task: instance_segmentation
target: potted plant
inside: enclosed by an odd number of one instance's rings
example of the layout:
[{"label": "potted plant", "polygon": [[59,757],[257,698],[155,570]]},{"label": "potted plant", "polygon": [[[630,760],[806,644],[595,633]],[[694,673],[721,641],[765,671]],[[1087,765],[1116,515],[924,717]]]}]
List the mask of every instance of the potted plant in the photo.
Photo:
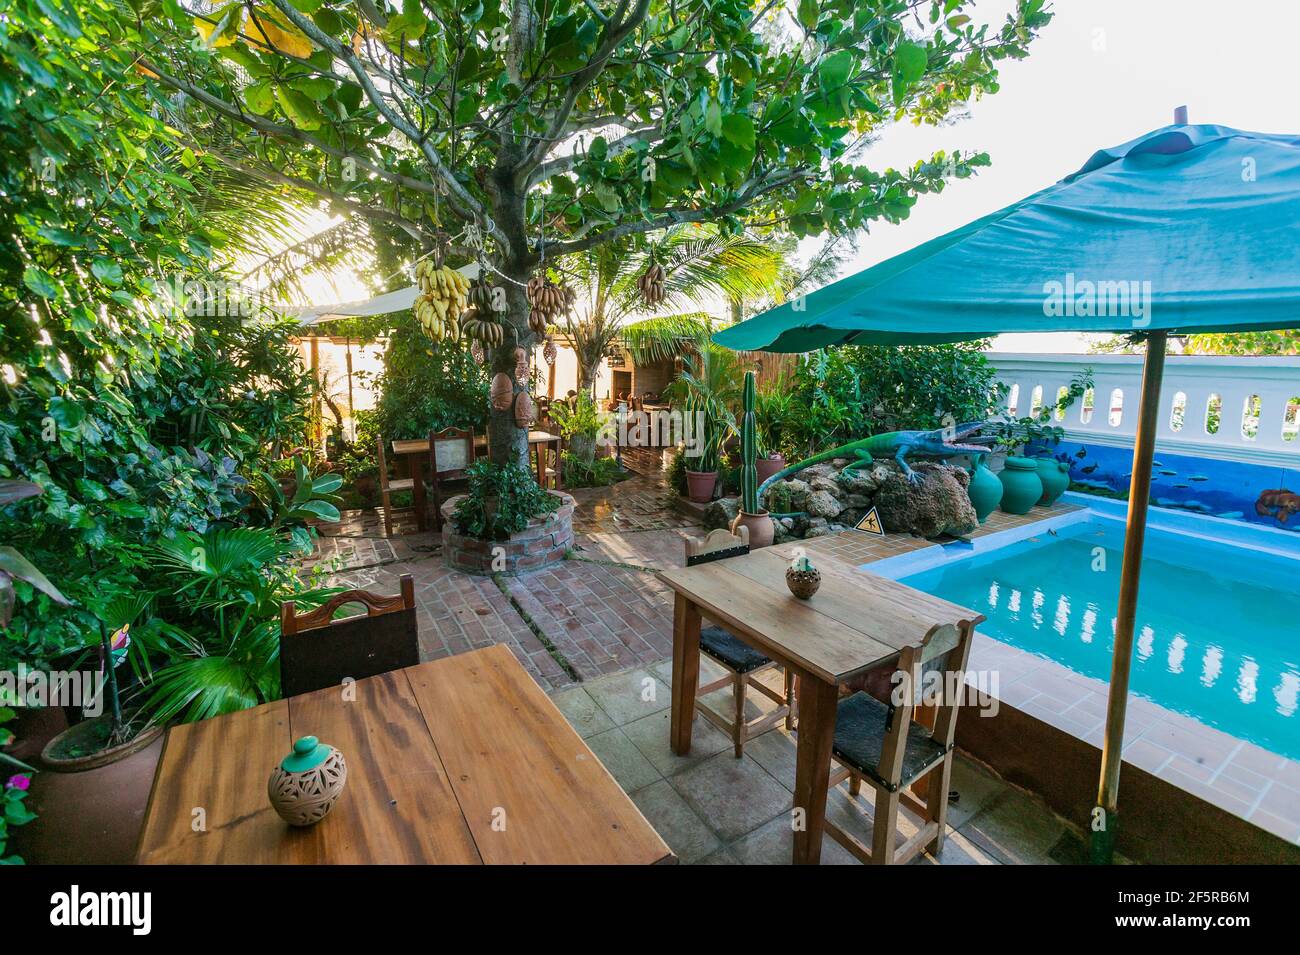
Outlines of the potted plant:
[{"label": "potted plant", "polygon": [[483,457],[467,467],[467,491],[457,503],[452,518],[457,533],[482,540],[503,540],[527,528],[532,519],[560,508],[561,498],[540,487],[528,469],[515,463],[498,465]]},{"label": "potted plant", "polygon": [[695,439],[694,449],[687,445],[686,474],[689,500],[704,504],[713,498],[717,483],[720,457],[727,440],[737,432],[733,409],[740,394],[741,370],[736,354],[702,338],[683,362],[683,371],[666,392],[673,401],[682,405],[686,415],[686,427]]},{"label": "potted plant", "polygon": [[759,508],[758,491],[757,446],[755,404],[755,373],[749,370],[745,376],[742,401],[744,411],[740,430],[742,462],[740,478],[741,490],[741,507],[731,528],[733,534],[740,525],[748,528],[748,538],[751,548],[760,548],[770,545],[774,538],[774,527],[767,510]]},{"label": "potted plant", "polygon": [[781,379],[768,389],[756,394],[755,406],[758,452],[756,463],[758,486],[787,466],[788,460],[783,452],[789,440],[789,429],[786,424],[793,412],[794,397],[792,390],[785,387],[785,380]]}]

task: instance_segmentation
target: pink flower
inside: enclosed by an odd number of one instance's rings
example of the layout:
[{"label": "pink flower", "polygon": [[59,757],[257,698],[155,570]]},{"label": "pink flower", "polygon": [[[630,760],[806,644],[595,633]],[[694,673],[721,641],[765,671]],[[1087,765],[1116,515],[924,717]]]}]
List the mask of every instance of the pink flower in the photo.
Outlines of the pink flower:
[{"label": "pink flower", "polygon": [[16,774],[9,778],[5,784],[6,788],[12,788],[22,790],[28,790],[30,783],[30,775]]}]

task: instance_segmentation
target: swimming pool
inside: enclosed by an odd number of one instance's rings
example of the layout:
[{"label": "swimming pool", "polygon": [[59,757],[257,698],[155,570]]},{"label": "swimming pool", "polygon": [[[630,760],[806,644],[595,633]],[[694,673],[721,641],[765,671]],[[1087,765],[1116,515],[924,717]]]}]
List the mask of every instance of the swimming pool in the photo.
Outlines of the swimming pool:
[{"label": "swimming pool", "polygon": [[[1156,703],[1287,757],[1300,758],[1300,560],[1284,549],[1250,547],[1158,526],[1148,528],[1137,618],[1131,689]],[[973,549],[960,545],[917,552],[921,560],[892,560],[864,567],[986,614],[981,633],[1103,681],[1109,680],[1124,528],[1117,515],[1089,510],[1050,530],[1039,530],[1015,542]]]}]

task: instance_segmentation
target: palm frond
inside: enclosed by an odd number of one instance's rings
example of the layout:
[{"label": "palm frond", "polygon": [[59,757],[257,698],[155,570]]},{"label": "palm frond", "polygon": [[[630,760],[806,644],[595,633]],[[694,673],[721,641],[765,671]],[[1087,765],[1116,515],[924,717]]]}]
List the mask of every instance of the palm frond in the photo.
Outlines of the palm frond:
[{"label": "palm frond", "polygon": [[681,356],[687,353],[695,343],[712,333],[712,319],[704,311],[654,317],[622,327],[623,343],[631,353],[635,362],[639,364],[649,364]]}]

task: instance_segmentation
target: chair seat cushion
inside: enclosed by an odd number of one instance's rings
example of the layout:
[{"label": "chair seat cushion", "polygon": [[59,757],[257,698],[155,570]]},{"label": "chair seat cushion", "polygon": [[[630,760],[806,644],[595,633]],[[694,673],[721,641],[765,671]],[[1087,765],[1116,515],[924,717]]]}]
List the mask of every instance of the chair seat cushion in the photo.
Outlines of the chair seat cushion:
[{"label": "chair seat cushion", "polygon": [[771,659],[752,648],[723,628],[716,626],[702,628],[700,636],[700,646],[702,651],[737,673],[746,673],[770,663]]},{"label": "chair seat cushion", "polygon": [[410,478],[391,480],[388,485],[389,492],[398,491],[414,490],[414,480]]},{"label": "chair seat cushion", "polygon": [[[887,789],[891,788],[890,783],[879,774],[878,767],[888,727],[891,708],[865,692],[858,692],[838,702],[833,749],[834,756],[844,764],[867,776]],[[913,721],[909,726],[902,764],[900,788],[909,784],[944,756],[945,748],[932,738],[928,729]]]}]

